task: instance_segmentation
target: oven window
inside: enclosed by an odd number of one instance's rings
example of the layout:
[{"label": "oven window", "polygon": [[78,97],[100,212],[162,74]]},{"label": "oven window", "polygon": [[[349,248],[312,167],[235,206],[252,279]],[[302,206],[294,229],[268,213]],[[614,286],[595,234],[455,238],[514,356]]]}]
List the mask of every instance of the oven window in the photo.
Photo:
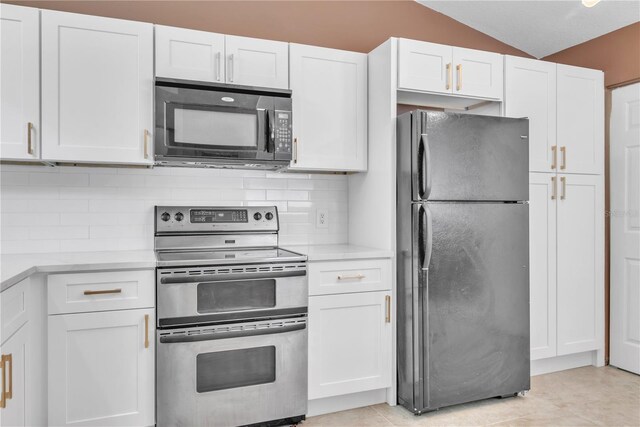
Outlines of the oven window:
[{"label": "oven window", "polygon": [[257,147],[257,114],[247,114],[215,110],[184,108],[175,107],[174,112],[174,138],[177,143],[205,145],[224,147]]},{"label": "oven window", "polygon": [[252,348],[197,354],[196,359],[197,392],[202,393],[274,382],[276,378],[275,346],[265,346]]},{"label": "oven window", "polygon": [[197,284],[197,309],[198,313],[210,313],[242,310],[271,308],[276,306],[276,283],[275,279],[263,279],[261,280],[235,281],[217,282],[205,282]]}]

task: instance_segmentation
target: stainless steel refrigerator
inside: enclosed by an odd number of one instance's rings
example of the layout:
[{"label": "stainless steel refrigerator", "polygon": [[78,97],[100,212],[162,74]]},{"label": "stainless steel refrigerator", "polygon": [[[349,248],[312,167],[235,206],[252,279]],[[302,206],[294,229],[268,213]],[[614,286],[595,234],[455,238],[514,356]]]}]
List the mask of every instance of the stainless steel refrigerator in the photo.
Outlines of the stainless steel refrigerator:
[{"label": "stainless steel refrigerator", "polygon": [[397,122],[397,263],[398,315],[397,346],[399,403],[417,414],[456,404],[494,397],[512,396],[530,389],[528,202],[528,120],[416,110],[399,116]]}]

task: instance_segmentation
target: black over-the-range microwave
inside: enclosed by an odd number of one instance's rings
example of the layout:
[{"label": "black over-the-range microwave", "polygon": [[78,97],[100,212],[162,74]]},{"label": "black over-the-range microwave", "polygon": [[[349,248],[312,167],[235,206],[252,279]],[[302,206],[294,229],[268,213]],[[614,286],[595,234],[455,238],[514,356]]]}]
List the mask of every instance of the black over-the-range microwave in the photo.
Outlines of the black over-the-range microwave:
[{"label": "black over-the-range microwave", "polygon": [[155,127],[154,150],[156,164],[161,165],[242,168],[256,168],[268,170],[276,170],[288,166],[292,157],[292,133],[291,90],[268,89],[182,80],[157,78],[155,86]]}]

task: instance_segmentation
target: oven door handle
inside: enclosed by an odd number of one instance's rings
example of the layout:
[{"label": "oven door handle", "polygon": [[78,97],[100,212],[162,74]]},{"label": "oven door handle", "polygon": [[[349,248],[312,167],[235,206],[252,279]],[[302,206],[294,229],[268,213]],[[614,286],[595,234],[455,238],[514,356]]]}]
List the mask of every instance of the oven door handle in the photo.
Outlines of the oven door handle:
[{"label": "oven door handle", "polygon": [[191,276],[169,277],[160,277],[160,284],[178,284],[183,283],[206,282],[252,279],[275,278],[281,278],[301,276],[306,276],[306,270],[300,270],[296,271],[265,272],[261,273],[249,273],[209,274],[195,275]]},{"label": "oven door handle", "polygon": [[205,341],[254,336],[274,334],[277,334],[306,329],[306,323],[301,323],[299,324],[281,327],[241,331],[223,332],[219,333],[177,336],[159,336],[159,343],[184,343]]}]

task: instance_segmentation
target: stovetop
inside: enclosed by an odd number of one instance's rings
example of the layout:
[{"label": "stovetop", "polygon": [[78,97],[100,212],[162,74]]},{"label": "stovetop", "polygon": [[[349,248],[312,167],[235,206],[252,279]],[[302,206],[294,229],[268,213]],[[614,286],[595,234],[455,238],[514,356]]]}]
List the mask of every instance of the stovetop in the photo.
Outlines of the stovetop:
[{"label": "stovetop", "polygon": [[259,248],[255,249],[198,250],[164,251],[156,252],[157,263],[158,267],[201,266],[208,266],[238,264],[273,263],[292,262],[307,261],[307,256],[298,253],[278,248]]}]

